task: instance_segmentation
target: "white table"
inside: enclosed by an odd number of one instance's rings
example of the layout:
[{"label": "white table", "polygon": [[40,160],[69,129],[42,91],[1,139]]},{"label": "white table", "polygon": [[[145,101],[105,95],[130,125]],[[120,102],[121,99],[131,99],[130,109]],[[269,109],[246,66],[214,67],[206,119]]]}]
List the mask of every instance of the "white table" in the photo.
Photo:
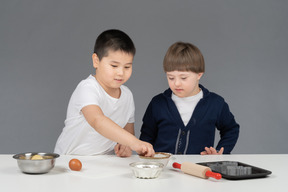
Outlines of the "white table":
[{"label": "white table", "polygon": [[[287,178],[288,168],[287,164],[288,160],[288,154],[283,154],[279,155],[275,154],[271,155],[212,155],[208,156],[192,155],[174,155],[167,166],[158,178],[154,179],[139,179],[134,177],[128,163],[139,161],[139,157],[135,155],[128,158],[121,158],[114,156],[61,156],[56,160],[56,164],[53,170],[46,174],[34,175],[25,174],[20,171],[17,165],[17,161],[10,155],[0,155],[0,191],[35,192],[33,191],[50,192],[63,191],[67,192],[99,191],[152,192],[150,191],[166,192],[183,192],[187,191],[206,192],[204,191],[215,192],[219,191],[223,192],[230,191],[237,192],[250,191],[254,192],[259,191],[272,191],[274,192],[287,190],[288,182]],[[212,178],[204,179],[188,175],[183,173],[179,170],[175,170],[172,166],[173,162],[181,163],[187,161],[196,163],[200,162],[219,161],[227,161],[237,161],[272,171],[272,174],[264,178],[244,180],[225,180],[227,179],[216,180]],[[77,158],[82,161],[83,167],[80,172],[71,171],[68,167],[68,161],[73,158]]]}]

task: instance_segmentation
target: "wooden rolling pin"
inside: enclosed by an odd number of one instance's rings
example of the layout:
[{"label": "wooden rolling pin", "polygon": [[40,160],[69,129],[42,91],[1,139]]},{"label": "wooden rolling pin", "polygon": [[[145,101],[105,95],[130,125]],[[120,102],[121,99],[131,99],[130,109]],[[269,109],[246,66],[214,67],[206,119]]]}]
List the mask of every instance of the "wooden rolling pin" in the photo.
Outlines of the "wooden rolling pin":
[{"label": "wooden rolling pin", "polygon": [[219,173],[212,172],[212,170],[208,167],[196,164],[189,162],[183,162],[182,165],[178,163],[174,162],[173,165],[174,169],[175,168],[181,169],[184,173],[188,174],[202,178],[209,179],[207,178],[212,177],[218,180],[222,178],[222,175]]}]

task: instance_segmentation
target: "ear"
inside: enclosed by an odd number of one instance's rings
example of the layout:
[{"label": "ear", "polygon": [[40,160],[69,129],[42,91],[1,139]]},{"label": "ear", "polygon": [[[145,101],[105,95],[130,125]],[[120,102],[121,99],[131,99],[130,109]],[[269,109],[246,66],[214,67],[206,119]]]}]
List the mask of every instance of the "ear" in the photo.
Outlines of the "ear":
[{"label": "ear", "polygon": [[202,72],[203,73],[198,73],[198,80],[200,80],[204,73]]},{"label": "ear", "polygon": [[96,70],[99,64],[99,59],[96,53],[93,53],[92,56],[93,66]]}]

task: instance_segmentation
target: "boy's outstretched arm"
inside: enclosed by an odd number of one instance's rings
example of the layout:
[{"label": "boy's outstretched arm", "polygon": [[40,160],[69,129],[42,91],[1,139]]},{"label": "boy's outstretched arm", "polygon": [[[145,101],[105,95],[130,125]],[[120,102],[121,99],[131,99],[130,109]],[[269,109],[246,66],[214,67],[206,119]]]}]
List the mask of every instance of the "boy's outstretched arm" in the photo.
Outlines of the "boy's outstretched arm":
[{"label": "boy's outstretched arm", "polygon": [[96,105],[89,105],[82,108],[82,112],[85,118],[90,125],[91,126],[99,133],[105,137],[111,140],[126,146],[128,146],[133,150],[140,154],[147,156],[153,156],[155,153],[152,145],[146,142],[141,141],[138,139],[133,135],[122,128],[114,122],[109,118],[104,115],[100,107]]},{"label": "boy's outstretched arm", "polygon": [[[114,148],[115,154],[120,157],[130,157],[132,155],[132,151],[130,147],[123,145],[118,143]],[[127,131],[133,135],[135,135],[134,130],[134,123],[127,123],[125,127],[123,128]]]}]

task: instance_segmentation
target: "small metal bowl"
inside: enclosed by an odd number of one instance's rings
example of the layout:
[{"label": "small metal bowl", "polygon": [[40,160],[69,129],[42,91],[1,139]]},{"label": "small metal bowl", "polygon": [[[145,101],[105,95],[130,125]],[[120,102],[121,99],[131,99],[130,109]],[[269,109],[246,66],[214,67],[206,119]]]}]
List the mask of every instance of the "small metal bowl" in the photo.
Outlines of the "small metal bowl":
[{"label": "small metal bowl", "polygon": [[131,163],[130,166],[132,168],[132,172],[133,172],[135,177],[143,179],[150,179],[157,178],[160,174],[163,169],[164,165],[162,163],[152,162],[133,162],[135,163]]},{"label": "small metal bowl", "polygon": [[17,160],[18,166],[23,173],[36,174],[41,174],[49,172],[54,166],[55,164],[56,158],[57,158],[61,155],[54,153],[41,153],[33,152],[30,152],[26,153],[22,153],[14,155],[13,158]]},{"label": "small metal bowl", "polygon": [[164,165],[164,169],[166,167],[169,161],[172,156],[172,154],[170,153],[158,152],[157,151],[153,157],[147,157],[140,155],[139,156],[141,160],[141,161],[146,162],[155,162],[162,163]]}]

